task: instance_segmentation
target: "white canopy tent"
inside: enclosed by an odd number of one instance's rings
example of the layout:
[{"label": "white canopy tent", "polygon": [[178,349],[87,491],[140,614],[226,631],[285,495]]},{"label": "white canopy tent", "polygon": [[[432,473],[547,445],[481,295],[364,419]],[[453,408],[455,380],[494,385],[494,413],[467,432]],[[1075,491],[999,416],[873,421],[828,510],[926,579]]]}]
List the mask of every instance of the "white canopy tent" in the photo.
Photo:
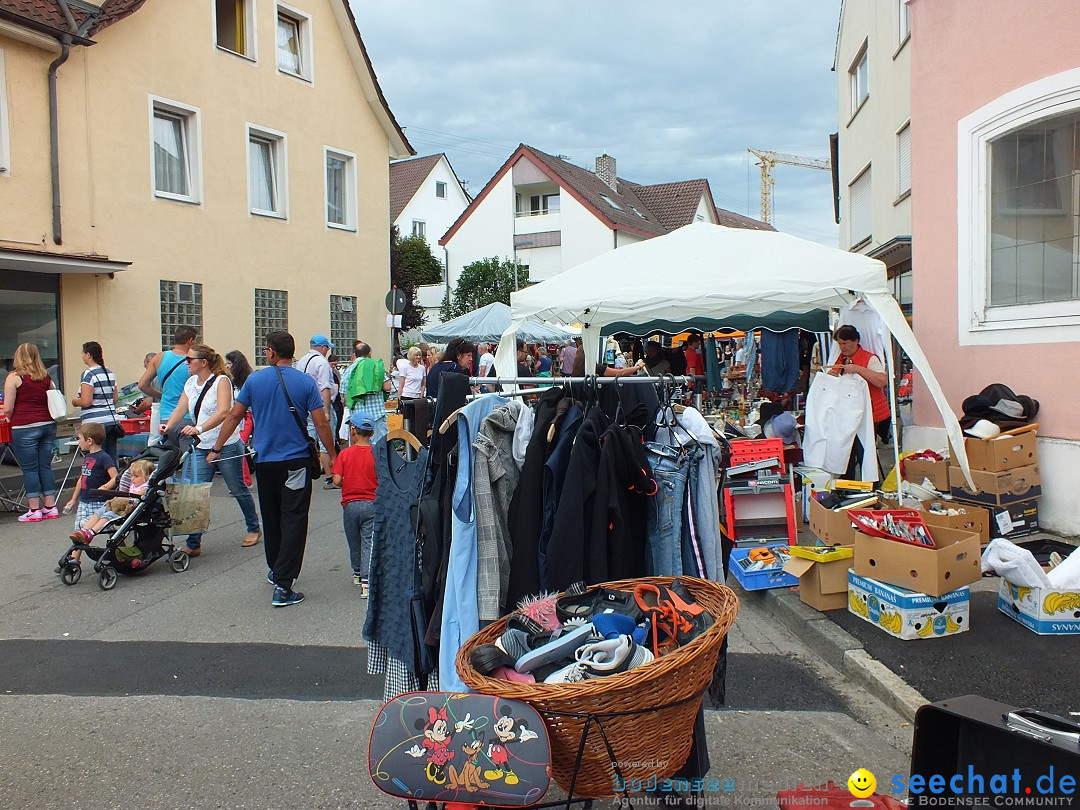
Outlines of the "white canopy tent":
[{"label": "white canopy tent", "polygon": [[889,292],[885,264],[864,255],[828,247],[778,232],[735,229],[697,222],[665,235],[614,250],[510,296],[513,319],[503,337],[495,360],[498,376],[508,378],[516,376],[515,332],[527,317],[555,323],[581,324],[585,357],[597,358],[602,334],[630,330],[633,325],[658,331],[677,332],[689,325],[704,329],[767,327],[776,330],[820,323],[828,308],[841,308],[861,296],[873,307],[921,374],[937,406],[965,477],[972,484],[960,426],[897,302]]}]

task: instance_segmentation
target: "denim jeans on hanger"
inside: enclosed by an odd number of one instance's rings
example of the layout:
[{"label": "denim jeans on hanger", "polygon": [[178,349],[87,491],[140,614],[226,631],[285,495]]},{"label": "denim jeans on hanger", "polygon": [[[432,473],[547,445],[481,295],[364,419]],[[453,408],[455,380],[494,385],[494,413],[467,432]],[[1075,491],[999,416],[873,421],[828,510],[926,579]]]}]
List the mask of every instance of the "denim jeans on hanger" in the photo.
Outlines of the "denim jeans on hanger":
[{"label": "denim jeans on hanger", "polygon": [[647,548],[650,576],[680,576],[683,572],[681,549],[682,545],[683,513],[690,462],[690,454],[680,453],[671,447],[653,442],[645,442],[646,450],[658,490],[656,495],[649,500],[649,517],[647,531]]},{"label": "denim jeans on hanger", "polygon": [[699,483],[701,475],[700,463],[705,452],[700,448],[693,448],[683,451],[689,456],[687,490],[683,499],[686,506],[684,510],[681,543],[682,567],[683,575],[706,578],[707,574],[703,544],[705,540],[701,533],[702,518],[698,510],[702,508]]}]

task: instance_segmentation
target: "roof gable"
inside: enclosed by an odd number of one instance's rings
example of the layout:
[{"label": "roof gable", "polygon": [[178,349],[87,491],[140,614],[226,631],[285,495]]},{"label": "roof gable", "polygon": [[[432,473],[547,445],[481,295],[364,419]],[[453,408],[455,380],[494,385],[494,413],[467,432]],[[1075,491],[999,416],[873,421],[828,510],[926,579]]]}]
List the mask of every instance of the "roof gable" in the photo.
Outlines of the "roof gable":
[{"label": "roof gable", "polygon": [[85,33],[80,35],[73,31],[57,0],[0,0],[0,17],[8,19],[54,36],[69,35],[79,44],[90,44],[89,36],[135,12],[144,4],[145,0],[105,0],[96,13],[73,2],[68,7],[76,27]]},{"label": "roof gable", "polygon": [[430,155],[390,163],[389,182],[390,208],[390,220],[392,224],[416,194],[432,171],[445,156],[441,154]]}]

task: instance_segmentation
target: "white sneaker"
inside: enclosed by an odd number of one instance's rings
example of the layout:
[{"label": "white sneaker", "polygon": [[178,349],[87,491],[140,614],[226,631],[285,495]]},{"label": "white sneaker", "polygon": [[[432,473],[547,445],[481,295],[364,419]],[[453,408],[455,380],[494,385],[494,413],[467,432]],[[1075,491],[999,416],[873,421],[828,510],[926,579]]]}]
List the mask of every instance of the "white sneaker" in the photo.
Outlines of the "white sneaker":
[{"label": "white sneaker", "polygon": [[572,683],[620,673],[652,661],[655,657],[649,650],[635,643],[630,636],[624,635],[618,637],[586,644],[579,648],[575,654],[575,662],[555,671],[545,679],[544,683]]},{"label": "white sneaker", "polygon": [[40,510],[30,510],[16,518],[20,522],[42,522],[44,519]]}]

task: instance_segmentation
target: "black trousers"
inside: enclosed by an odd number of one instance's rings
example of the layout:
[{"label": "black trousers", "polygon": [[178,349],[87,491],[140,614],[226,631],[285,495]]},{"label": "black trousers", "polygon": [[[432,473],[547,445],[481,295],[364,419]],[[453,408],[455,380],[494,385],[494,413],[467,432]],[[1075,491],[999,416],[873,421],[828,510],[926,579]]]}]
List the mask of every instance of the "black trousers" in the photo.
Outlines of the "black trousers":
[{"label": "black trousers", "polygon": [[267,564],[277,585],[289,590],[300,572],[306,545],[312,482],[307,471],[308,458],[303,457],[292,460],[256,463],[259,503],[263,526],[263,541]]},{"label": "black trousers", "polygon": [[[848,480],[859,480],[862,463],[863,447],[861,440],[856,436],[853,442],[847,470],[844,477]],[[874,430],[876,437],[883,443],[888,444],[891,436],[891,415],[875,423]]]}]

